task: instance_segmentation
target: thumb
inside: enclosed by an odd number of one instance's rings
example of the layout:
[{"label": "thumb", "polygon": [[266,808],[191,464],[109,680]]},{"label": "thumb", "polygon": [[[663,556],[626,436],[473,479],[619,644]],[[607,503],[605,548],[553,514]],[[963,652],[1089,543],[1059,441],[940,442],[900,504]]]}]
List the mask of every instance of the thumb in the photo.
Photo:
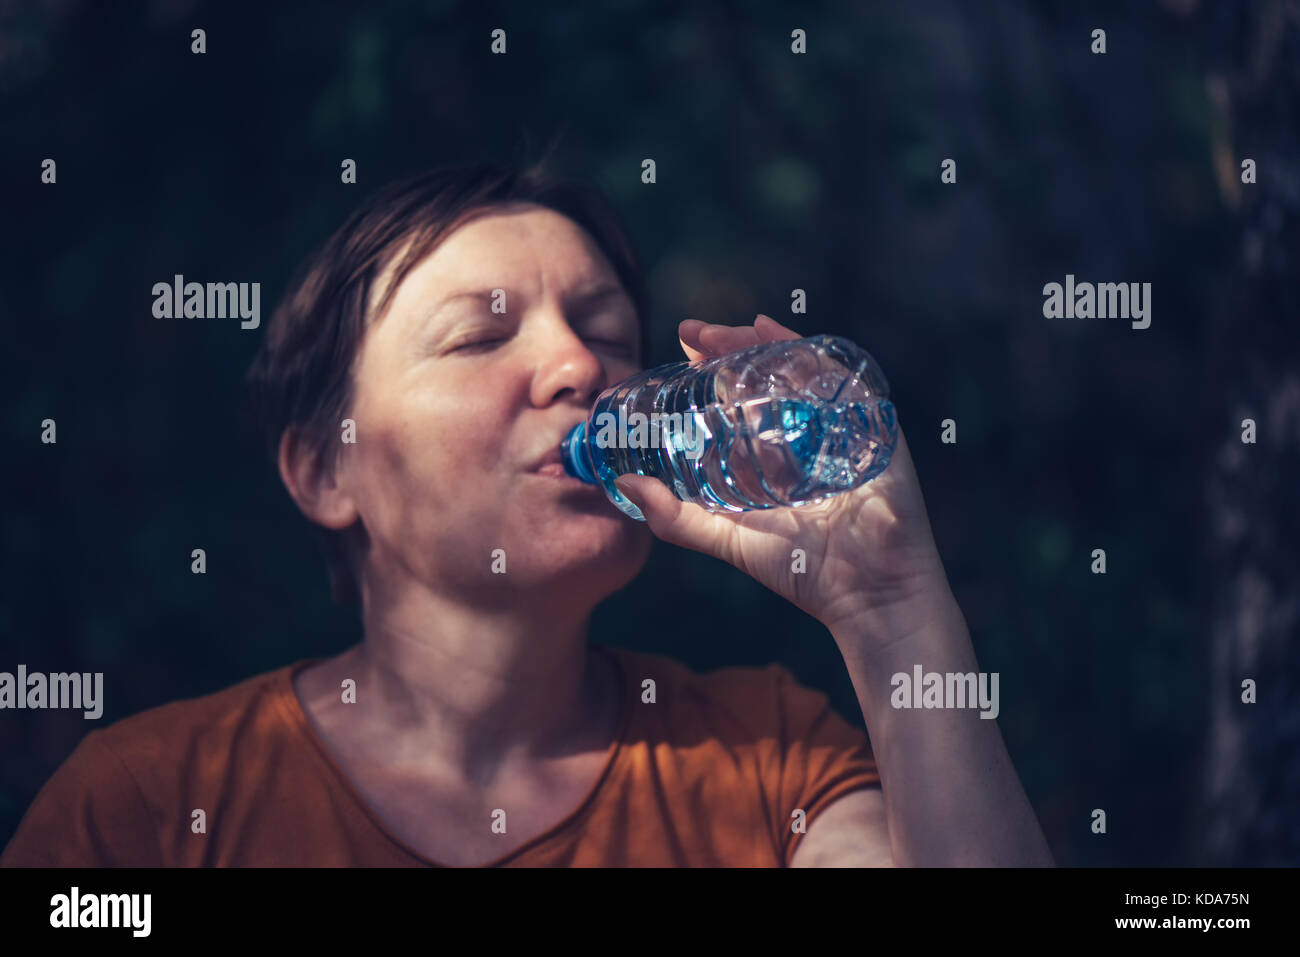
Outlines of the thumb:
[{"label": "thumb", "polygon": [[618,477],[614,483],[621,493],[640,509],[653,533],[664,541],[719,557],[718,544],[722,538],[717,523],[720,518],[697,505],[681,501],[660,481],[646,476],[627,474]]}]

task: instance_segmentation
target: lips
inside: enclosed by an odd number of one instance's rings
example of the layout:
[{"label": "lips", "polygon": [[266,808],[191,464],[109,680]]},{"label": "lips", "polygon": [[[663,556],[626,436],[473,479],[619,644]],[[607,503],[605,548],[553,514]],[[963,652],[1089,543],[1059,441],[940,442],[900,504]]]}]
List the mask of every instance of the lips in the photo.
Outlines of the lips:
[{"label": "lips", "polygon": [[589,495],[604,498],[599,485],[585,481],[571,474],[565,464],[561,448],[562,441],[572,429],[570,425],[548,448],[545,454],[534,460],[527,473],[556,483],[555,487],[564,489],[568,492],[580,492],[584,498]]},{"label": "lips", "polygon": [[530,470],[535,471],[549,470],[550,466],[558,467],[562,472],[563,468],[563,461],[560,450],[560,441],[558,438],[548,452],[534,463]]},{"label": "lips", "polygon": [[567,422],[561,432],[553,433],[554,437],[547,445],[544,452],[531,460],[531,464],[526,466],[526,473],[553,480],[558,480],[559,484],[570,491],[579,490],[586,492],[600,492],[600,485],[590,479],[585,480],[571,472],[566,457],[567,451],[563,446],[572,434],[575,428],[583,422],[585,418],[579,417]]}]

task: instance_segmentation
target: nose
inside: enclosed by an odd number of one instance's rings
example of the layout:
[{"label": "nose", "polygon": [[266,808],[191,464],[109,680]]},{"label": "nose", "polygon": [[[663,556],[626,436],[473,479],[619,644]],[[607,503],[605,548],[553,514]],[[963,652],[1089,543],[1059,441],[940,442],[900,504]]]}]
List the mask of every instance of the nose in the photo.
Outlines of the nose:
[{"label": "nose", "polygon": [[533,378],[530,399],[535,406],[544,407],[558,401],[573,400],[577,405],[590,406],[606,385],[607,374],[604,363],[570,327],[562,318],[558,323],[551,323],[543,333],[540,359]]}]

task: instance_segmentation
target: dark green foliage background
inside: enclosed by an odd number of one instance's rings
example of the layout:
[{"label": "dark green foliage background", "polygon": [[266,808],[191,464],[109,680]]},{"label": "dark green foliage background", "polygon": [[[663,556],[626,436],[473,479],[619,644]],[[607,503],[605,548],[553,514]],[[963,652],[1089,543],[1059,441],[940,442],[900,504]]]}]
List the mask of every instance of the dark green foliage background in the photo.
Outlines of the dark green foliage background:
[{"label": "dark green foliage background", "polygon": [[[420,3],[390,4],[38,4],[5,13],[0,69],[5,530],[0,581],[0,669],[104,671],[108,707],[100,725],[60,712],[0,714],[0,842],[6,841],[38,787],[87,731],[165,701],[207,693],[305,656],[329,654],[359,639],[357,620],[332,606],[315,542],[262,455],[242,405],[241,378],[293,266],[376,186],[432,164],[472,160],[529,161],[558,134],[561,167],[602,187],[625,216],[652,281],[652,362],[676,359],[675,323],[688,317],[740,324],[762,310],[804,332],[847,334],[873,352],[890,378],[952,585],[968,620],[983,669],[1001,673],[1001,729],[1061,864],[1193,864],[1199,855],[1193,808],[1210,693],[1204,606],[1212,589],[1196,560],[1207,527],[1200,484],[1209,442],[1238,427],[1215,389],[1216,357],[1205,354],[1206,326],[1232,264],[1228,218],[1214,176],[1203,54],[1205,24],[1147,4],[907,3],[697,4],[621,0],[568,12],[550,4]],[[673,655],[697,668],[782,661],[862,723],[834,642],[815,622],[726,565],[660,544],[642,578],[597,611],[592,640]],[[151,287],[177,273],[205,281],[261,281],[263,329],[242,332],[234,321],[154,320]],[[1080,280],[1152,282],[1153,325],[1143,332],[1120,320],[1044,320],[1041,286],[1070,272]],[[790,316],[790,289],[807,289],[810,314]],[[509,55],[489,55],[490,30],[508,30]],[[58,186],[39,185],[40,160],[58,160]],[[959,421],[959,445],[939,443],[941,419]],[[342,158],[358,161],[359,185],[340,184]],[[1107,28],[1109,53],[1091,55],[1089,32]],[[58,445],[38,442],[43,418],[58,420]],[[809,54],[790,54],[792,28],[807,29]],[[190,54],[191,28],[207,29],[207,55]],[[1109,834],[1090,834],[1091,809],[1107,810]],[[957,158],[958,184],[940,184],[939,164]],[[189,573],[193,547],[206,548],[208,574]],[[657,160],[658,184],[640,183],[642,158]],[[1089,573],[1094,547],[1106,548],[1108,574]]]}]

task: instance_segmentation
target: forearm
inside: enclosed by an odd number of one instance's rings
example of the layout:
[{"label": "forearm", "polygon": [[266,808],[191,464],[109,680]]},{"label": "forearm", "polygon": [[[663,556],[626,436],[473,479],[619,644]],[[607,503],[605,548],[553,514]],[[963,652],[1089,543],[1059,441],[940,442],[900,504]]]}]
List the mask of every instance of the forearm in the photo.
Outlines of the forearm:
[{"label": "forearm", "polygon": [[891,704],[893,675],[903,673],[911,679],[918,664],[924,673],[978,673],[978,667],[965,620],[945,580],[926,590],[924,599],[838,625],[831,630],[844,657],[871,739],[880,775],[894,861],[901,866],[1053,866],[1050,851],[1007,752],[996,719],[981,717],[980,707],[896,708]]}]

